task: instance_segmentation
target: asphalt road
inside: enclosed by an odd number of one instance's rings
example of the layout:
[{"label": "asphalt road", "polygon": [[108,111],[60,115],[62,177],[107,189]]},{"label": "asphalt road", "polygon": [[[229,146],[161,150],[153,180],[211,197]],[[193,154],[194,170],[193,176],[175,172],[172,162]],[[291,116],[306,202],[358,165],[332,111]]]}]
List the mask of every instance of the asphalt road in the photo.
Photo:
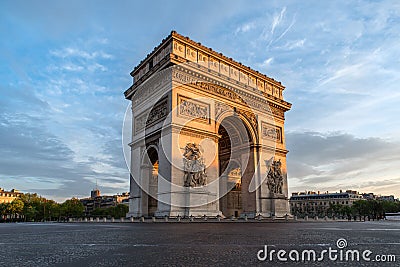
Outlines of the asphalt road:
[{"label": "asphalt road", "polygon": [[[267,266],[400,266],[400,221],[381,221],[379,222],[238,222],[225,223],[221,222],[183,223],[54,223],[38,223],[0,224],[0,266],[214,266],[248,266],[252,265]],[[319,258],[323,249],[329,251],[329,248],[336,249],[338,259],[331,261],[326,253],[322,262],[310,260],[301,261],[301,256],[304,250],[314,250]],[[361,253],[370,249],[369,262],[364,260],[354,261],[339,260],[340,250],[345,254],[347,250],[356,250]],[[269,254],[272,249],[286,251],[282,258],[288,260],[284,263],[278,259],[276,253],[272,255],[272,260],[259,261],[256,254],[267,246]],[[375,255],[395,255],[396,262],[375,262]],[[300,261],[293,261],[288,257],[291,250],[299,251]],[[347,241],[347,247],[339,248],[336,241],[341,238]],[[265,254],[263,250],[258,254],[261,258]],[[290,255],[296,260],[296,252]]]}]

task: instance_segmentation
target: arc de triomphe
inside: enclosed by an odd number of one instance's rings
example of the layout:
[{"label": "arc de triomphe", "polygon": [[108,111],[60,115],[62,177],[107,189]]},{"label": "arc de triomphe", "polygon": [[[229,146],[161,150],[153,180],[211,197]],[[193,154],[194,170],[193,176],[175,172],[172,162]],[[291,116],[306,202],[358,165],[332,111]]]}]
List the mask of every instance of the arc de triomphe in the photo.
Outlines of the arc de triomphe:
[{"label": "arc de triomphe", "polygon": [[275,216],[282,216],[289,213],[285,142],[284,129],[285,114],[292,106],[283,99],[284,86],[279,82],[247,67],[173,31],[131,72],[133,84],[125,93],[126,99],[130,100],[132,105],[132,130],[130,146],[130,200],[128,217],[153,216],[157,217],[172,216],[244,216],[253,217],[259,215],[266,217]]}]

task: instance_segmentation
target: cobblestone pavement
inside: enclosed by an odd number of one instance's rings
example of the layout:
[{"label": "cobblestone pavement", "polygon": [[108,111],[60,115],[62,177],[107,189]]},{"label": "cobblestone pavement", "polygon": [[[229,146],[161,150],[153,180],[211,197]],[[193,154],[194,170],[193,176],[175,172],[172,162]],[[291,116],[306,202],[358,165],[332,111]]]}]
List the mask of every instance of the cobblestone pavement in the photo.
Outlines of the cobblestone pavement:
[{"label": "cobblestone pavement", "polygon": [[[238,222],[224,223],[220,222],[140,223],[11,223],[0,224],[0,266],[174,266],[247,266],[251,265],[272,266],[400,266],[400,221],[358,222],[283,222]],[[311,249],[319,252],[330,247],[338,251],[337,242],[341,237],[347,241],[347,247],[343,248],[344,253],[349,249],[361,251],[372,250],[371,259],[378,255],[396,255],[396,262],[362,262],[330,261],[326,254],[323,262],[298,261],[279,262],[275,252],[272,263],[268,258],[264,261],[257,260],[257,253],[267,245],[269,250],[287,250],[286,259],[291,250],[301,251]]]}]

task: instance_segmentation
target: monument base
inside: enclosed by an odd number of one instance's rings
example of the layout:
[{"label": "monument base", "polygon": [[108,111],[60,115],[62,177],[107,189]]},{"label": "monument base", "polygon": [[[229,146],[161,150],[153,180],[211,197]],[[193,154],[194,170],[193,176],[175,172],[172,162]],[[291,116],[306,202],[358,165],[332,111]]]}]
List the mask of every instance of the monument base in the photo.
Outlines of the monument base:
[{"label": "monument base", "polygon": [[155,217],[164,217],[166,216],[171,217],[188,217],[192,216],[197,217],[214,217],[223,215],[220,210],[219,212],[219,207],[217,198],[217,194],[212,192],[208,191],[202,187],[187,187],[181,191],[170,192],[171,198],[173,200],[169,210],[160,210],[156,212]]}]

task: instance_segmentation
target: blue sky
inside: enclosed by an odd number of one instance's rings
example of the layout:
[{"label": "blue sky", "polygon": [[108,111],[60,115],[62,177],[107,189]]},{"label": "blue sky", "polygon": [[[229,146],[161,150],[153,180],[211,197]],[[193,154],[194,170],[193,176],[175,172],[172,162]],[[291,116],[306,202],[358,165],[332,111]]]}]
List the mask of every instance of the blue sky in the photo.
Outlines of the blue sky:
[{"label": "blue sky", "polygon": [[294,105],[286,117],[286,133],[288,153],[289,191],[309,190],[334,191],[348,189],[400,196],[400,89],[400,4],[396,1],[205,1],[201,3],[181,1],[0,1],[0,187],[35,192],[60,201],[73,196],[86,197],[97,181],[103,193],[128,192],[128,172],[124,162],[121,144],[122,122],[127,103],[122,94],[132,81],[129,72],[165,37],[174,30],[264,73],[286,85],[285,98]]}]

